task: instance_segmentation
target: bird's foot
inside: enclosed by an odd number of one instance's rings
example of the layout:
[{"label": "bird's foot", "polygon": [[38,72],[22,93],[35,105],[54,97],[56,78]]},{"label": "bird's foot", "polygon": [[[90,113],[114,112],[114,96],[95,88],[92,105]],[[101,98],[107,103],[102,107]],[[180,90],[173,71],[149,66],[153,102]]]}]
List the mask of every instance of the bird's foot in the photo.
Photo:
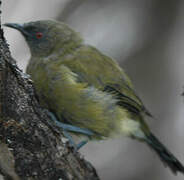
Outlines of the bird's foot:
[{"label": "bird's foot", "polygon": [[79,142],[81,143],[76,144],[73,140],[72,136],[66,131],[64,130],[63,132],[64,136],[68,139],[69,143],[74,149],[75,153],[76,152],[86,144],[87,144],[88,141],[86,140]]}]

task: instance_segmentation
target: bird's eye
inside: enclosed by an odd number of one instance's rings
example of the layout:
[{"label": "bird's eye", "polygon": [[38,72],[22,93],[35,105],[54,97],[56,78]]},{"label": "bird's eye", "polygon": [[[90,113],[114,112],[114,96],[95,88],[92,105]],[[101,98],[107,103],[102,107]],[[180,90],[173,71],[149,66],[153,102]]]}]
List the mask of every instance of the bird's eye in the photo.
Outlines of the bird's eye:
[{"label": "bird's eye", "polygon": [[39,39],[43,37],[43,34],[41,32],[37,32],[36,34],[36,38]]}]

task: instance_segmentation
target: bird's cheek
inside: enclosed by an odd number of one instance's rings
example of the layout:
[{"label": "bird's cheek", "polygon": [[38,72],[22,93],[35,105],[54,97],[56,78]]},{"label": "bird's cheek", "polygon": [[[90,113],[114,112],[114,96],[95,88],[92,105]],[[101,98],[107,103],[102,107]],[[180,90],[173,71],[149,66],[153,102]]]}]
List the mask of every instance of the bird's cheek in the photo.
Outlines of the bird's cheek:
[{"label": "bird's cheek", "polygon": [[48,50],[50,45],[49,44],[49,43],[43,41],[43,42],[38,43],[37,45],[39,49]]}]

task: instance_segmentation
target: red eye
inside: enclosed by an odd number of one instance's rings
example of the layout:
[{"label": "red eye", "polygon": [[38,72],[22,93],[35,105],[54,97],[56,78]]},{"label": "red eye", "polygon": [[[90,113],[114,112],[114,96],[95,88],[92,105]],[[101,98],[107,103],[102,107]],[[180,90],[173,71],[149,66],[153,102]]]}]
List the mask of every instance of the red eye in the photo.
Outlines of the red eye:
[{"label": "red eye", "polygon": [[42,38],[43,34],[41,32],[37,32],[36,35],[36,36],[38,39]]}]

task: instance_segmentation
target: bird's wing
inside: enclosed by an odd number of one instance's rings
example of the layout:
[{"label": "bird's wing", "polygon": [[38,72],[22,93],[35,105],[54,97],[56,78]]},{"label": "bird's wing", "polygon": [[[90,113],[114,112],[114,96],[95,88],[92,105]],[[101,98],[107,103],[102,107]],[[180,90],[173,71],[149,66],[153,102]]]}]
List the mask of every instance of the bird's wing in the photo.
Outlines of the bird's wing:
[{"label": "bird's wing", "polygon": [[75,58],[70,58],[73,56],[69,56],[71,57],[65,59],[62,63],[63,63],[72,70],[72,72],[76,73],[78,76],[78,81],[87,83],[89,86],[93,86],[98,89],[112,94],[115,95],[118,100],[118,105],[123,107],[129,110],[130,112],[138,114],[140,113],[144,113],[149,116],[151,116],[151,114],[147,111],[139,97],[136,94],[133,89],[133,86],[129,78],[126,74],[119,66],[116,62],[109,57],[108,57],[104,55],[96,49],[90,46],[83,46],[76,51],[74,55]]},{"label": "bird's wing", "polygon": [[[147,115],[151,117],[153,116],[146,110],[146,109],[143,105],[141,101],[138,97],[136,98],[140,101],[138,102],[134,99],[129,97],[124,93],[120,90],[117,89],[119,88],[116,88],[114,84],[110,84],[112,85],[107,85],[104,89],[105,92],[108,92],[113,94],[119,101],[117,103],[118,105],[123,107],[127,109],[131,112],[137,114],[141,114],[139,113],[143,112]],[[135,92],[131,89],[127,89],[130,91],[133,93]]]}]

